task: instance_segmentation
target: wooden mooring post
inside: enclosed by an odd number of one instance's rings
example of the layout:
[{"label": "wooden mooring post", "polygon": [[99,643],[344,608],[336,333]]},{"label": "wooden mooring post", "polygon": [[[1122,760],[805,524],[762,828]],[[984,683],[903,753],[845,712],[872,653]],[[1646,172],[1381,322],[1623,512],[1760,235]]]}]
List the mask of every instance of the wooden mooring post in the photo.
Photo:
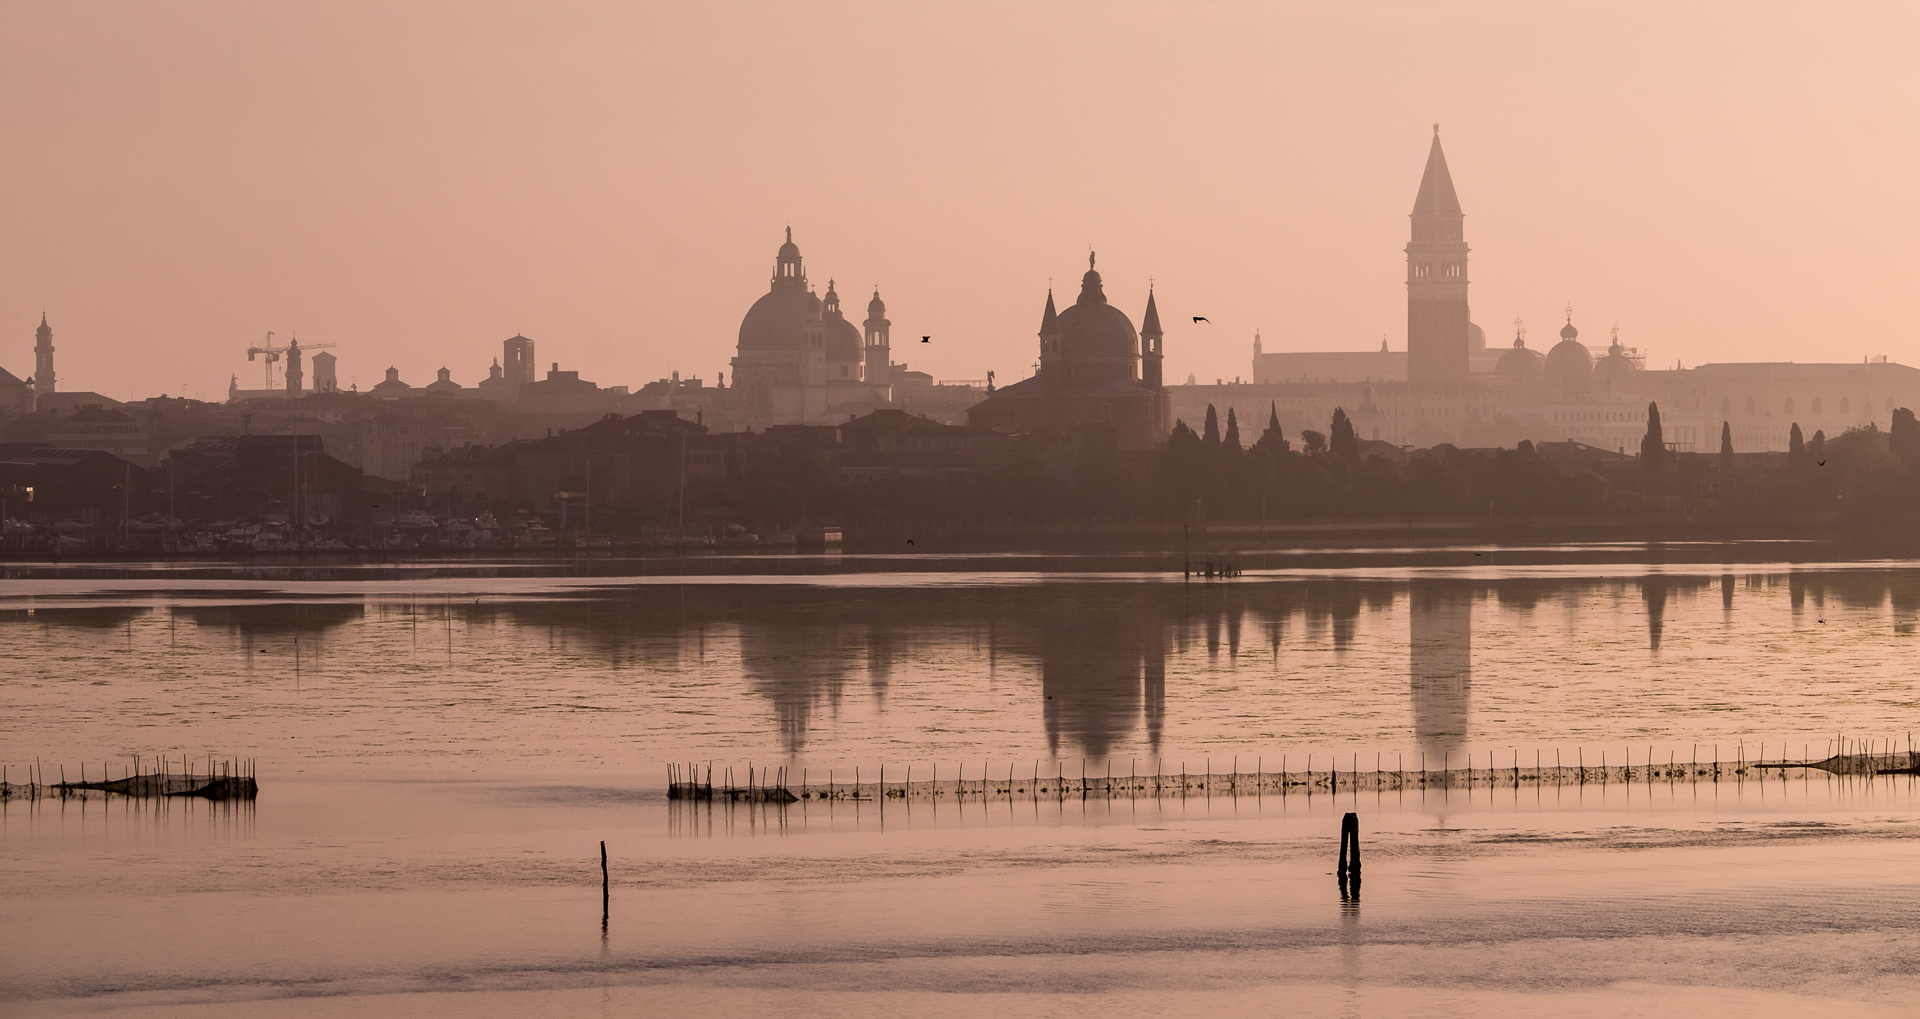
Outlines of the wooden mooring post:
[{"label": "wooden mooring post", "polygon": [[1359,830],[1357,813],[1347,812],[1341,822],[1339,856],[1337,874],[1338,879],[1344,883],[1350,875],[1357,881],[1360,871]]}]

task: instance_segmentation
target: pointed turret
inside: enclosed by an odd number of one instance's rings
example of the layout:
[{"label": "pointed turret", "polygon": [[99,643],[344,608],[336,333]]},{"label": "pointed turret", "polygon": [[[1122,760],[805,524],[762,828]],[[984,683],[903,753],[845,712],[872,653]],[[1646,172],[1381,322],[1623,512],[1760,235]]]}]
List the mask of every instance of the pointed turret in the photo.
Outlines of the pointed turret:
[{"label": "pointed turret", "polygon": [[1050,288],[1048,294],[1042,322],[1038,335],[1044,339],[1056,335],[1058,331],[1058,319],[1053,294]]},{"label": "pointed turret", "polygon": [[1147,390],[1157,391],[1163,387],[1163,367],[1162,349],[1163,333],[1157,310],[1155,295],[1150,286],[1149,296],[1140,331],[1142,383]]},{"label": "pointed turret", "polygon": [[1412,211],[1413,215],[1460,215],[1462,211],[1450,174],[1438,133],[1438,125],[1435,125],[1435,132],[1414,207]]}]

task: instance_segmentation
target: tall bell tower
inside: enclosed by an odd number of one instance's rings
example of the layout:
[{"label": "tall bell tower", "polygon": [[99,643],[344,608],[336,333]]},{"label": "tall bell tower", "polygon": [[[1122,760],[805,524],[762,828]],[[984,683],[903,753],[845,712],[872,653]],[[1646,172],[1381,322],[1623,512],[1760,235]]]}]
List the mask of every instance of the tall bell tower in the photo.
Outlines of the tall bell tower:
[{"label": "tall bell tower", "polygon": [[868,306],[868,316],[864,323],[864,375],[867,382],[882,385],[890,383],[890,321],[886,317],[886,308],[876,287],[873,297]]},{"label": "tall bell tower", "polygon": [[1437,124],[1411,219],[1411,239],[1407,249],[1408,323],[1408,381],[1417,384],[1456,384],[1468,381],[1470,331],[1467,270],[1469,250],[1463,236],[1464,218],[1443,152]]},{"label": "tall bell tower", "polygon": [[54,394],[56,387],[56,380],[53,357],[55,348],[52,343],[52,331],[43,312],[42,322],[36,331],[36,368],[34,378],[36,395],[44,396]]}]

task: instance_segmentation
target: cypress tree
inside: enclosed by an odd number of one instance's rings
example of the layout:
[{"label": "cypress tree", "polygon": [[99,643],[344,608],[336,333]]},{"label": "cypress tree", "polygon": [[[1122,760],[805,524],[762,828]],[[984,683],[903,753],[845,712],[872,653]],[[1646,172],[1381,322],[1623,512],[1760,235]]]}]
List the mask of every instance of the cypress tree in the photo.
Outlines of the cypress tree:
[{"label": "cypress tree", "polygon": [[1911,409],[1902,407],[1893,412],[1890,430],[1889,447],[1908,469],[1920,468],[1920,423]]},{"label": "cypress tree", "polygon": [[1789,469],[1799,469],[1804,467],[1806,463],[1806,444],[1800,427],[1796,421],[1791,427],[1789,438],[1788,461]]},{"label": "cypress tree", "polygon": [[1209,404],[1206,411],[1202,440],[1209,447],[1218,446],[1221,440],[1218,417],[1214,406]]},{"label": "cypress tree", "polygon": [[1225,446],[1231,452],[1241,452],[1243,448],[1240,437],[1235,409],[1230,406],[1228,414],[1227,427],[1224,439]]},{"label": "cypress tree", "polygon": [[1662,469],[1665,465],[1667,451],[1664,442],[1660,417],[1656,403],[1649,402],[1647,430],[1641,444],[1640,455],[1642,465],[1646,470],[1655,471]]},{"label": "cypress tree", "polygon": [[[1734,464],[1734,449],[1729,422],[1723,421],[1720,446],[1720,466],[1723,471],[1731,470]],[[1795,425],[1793,435],[1797,439],[1797,425]]]},{"label": "cypress tree", "polygon": [[1342,408],[1336,407],[1333,414],[1328,440],[1330,452],[1349,461],[1358,461],[1358,440],[1357,435],[1349,419]]},{"label": "cypress tree", "polygon": [[1255,449],[1265,449],[1269,454],[1276,454],[1288,451],[1290,447],[1289,441],[1284,438],[1283,432],[1277,417],[1277,402],[1270,406],[1270,419],[1265,431],[1256,442]]}]

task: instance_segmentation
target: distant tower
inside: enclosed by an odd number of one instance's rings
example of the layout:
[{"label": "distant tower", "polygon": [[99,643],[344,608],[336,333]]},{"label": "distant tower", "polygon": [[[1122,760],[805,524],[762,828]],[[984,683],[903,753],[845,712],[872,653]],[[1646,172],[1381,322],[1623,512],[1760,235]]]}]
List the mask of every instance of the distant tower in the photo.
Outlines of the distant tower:
[{"label": "distant tower", "polygon": [[323,351],[314,356],[312,360],[314,380],[313,391],[317,393],[333,392],[337,391],[336,357],[329,352]]},{"label": "distant tower", "polygon": [[1163,365],[1162,344],[1163,334],[1153,291],[1150,286],[1149,298],[1139,334],[1141,345],[1143,386],[1150,391],[1156,391],[1162,388],[1162,375]]},{"label": "distant tower", "polygon": [[299,393],[303,391],[304,373],[302,365],[302,355],[296,338],[290,341],[286,354],[285,387],[288,393]]},{"label": "distant tower", "polygon": [[42,322],[36,331],[36,370],[34,378],[36,396],[52,395],[56,390],[56,380],[53,357],[55,348],[52,343],[52,331],[43,312]]},{"label": "distant tower", "polygon": [[1411,240],[1406,249],[1408,272],[1408,381],[1418,384],[1464,383],[1468,378],[1470,334],[1467,267],[1469,250],[1463,238],[1463,216],[1436,128],[1412,215]]},{"label": "distant tower", "polygon": [[868,307],[868,316],[864,323],[864,345],[865,377],[868,382],[877,385],[887,385],[890,381],[890,322],[886,317],[886,308],[876,288]]},{"label": "distant tower", "polygon": [[535,348],[534,341],[517,333],[514,337],[510,338],[504,342],[504,376],[510,383],[528,383],[536,381],[535,373],[536,369]]},{"label": "distant tower", "polygon": [[1054,407],[1063,394],[1065,386],[1065,370],[1060,357],[1062,336],[1052,290],[1049,289],[1042,322],[1038,334],[1040,346],[1038,375],[1040,379],[1044,406]]}]

